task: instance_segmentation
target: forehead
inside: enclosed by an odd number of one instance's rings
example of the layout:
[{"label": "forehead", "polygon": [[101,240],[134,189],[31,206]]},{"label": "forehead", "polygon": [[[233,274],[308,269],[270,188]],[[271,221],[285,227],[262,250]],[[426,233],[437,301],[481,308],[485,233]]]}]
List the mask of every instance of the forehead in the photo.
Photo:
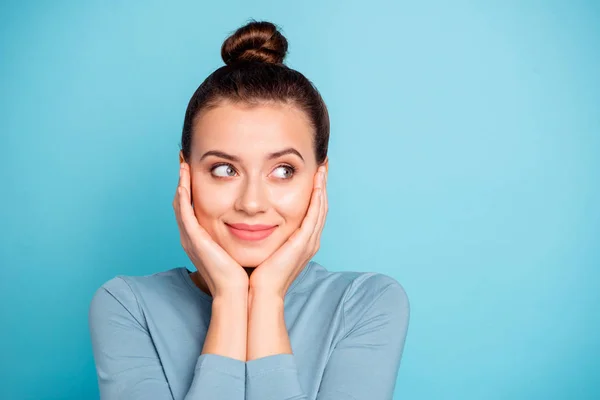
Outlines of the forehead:
[{"label": "forehead", "polygon": [[305,160],[314,159],[313,142],[314,130],[311,126],[305,113],[295,106],[277,103],[273,104],[263,104],[250,106],[242,104],[225,103],[202,113],[195,122],[193,132],[193,150],[195,154],[200,154],[210,150],[221,150],[238,156],[243,159],[257,157],[289,147],[295,148],[301,153]]}]

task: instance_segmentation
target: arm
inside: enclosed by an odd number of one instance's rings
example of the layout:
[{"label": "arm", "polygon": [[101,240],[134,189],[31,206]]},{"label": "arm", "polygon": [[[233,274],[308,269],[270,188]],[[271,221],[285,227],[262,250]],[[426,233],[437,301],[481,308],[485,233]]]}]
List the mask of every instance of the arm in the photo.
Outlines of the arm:
[{"label": "arm", "polygon": [[247,351],[246,361],[249,361],[271,355],[280,354],[292,354],[291,346],[284,318],[284,299],[280,296],[256,290],[251,288],[249,292]]},{"label": "arm", "polygon": [[[89,315],[89,325],[101,399],[111,400],[116,399],[172,400],[173,396],[158,356],[135,297],[128,284],[122,278],[115,278],[108,282],[95,293],[90,306]],[[195,368],[193,381],[185,399],[245,399],[245,361],[215,354],[200,354]]]},{"label": "arm", "polygon": [[209,326],[203,348],[202,354],[216,354],[236,359],[245,362],[246,358],[246,354],[248,295],[247,290],[236,293],[230,292],[213,298],[212,307],[212,313]]},{"label": "arm", "polygon": [[[245,290],[239,293],[230,292],[213,298],[211,319],[200,358],[206,357],[218,360],[219,364],[210,364],[205,368],[203,377],[193,381],[190,391],[185,399],[238,399],[243,400],[245,396],[245,370],[247,327],[247,304],[248,294]],[[191,394],[201,392],[203,397]],[[212,390],[207,390],[207,385],[211,385]]]},{"label": "arm", "polygon": [[[393,283],[384,288],[359,319],[350,326],[345,327],[346,331],[343,337],[334,348],[324,371],[316,400],[392,400],[408,326],[409,312],[408,299],[401,285]],[[269,354],[275,351],[275,347],[269,348],[269,344],[263,344],[258,353],[253,350],[258,339],[248,343],[249,354],[254,354],[255,359],[247,361],[246,369],[247,377],[247,399],[299,400],[307,398],[300,385],[294,354],[285,353]],[[280,344],[285,342],[280,320],[267,326],[280,328],[274,333],[261,333]],[[268,302],[259,302],[266,311],[252,311],[263,318],[273,321],[277,312],[267,309]],[[255,327],[249,324],[249,340]],[[254,300],[251,307],[258,307]],[[261,332],[257,332],[256,337],[260,336]]]}]

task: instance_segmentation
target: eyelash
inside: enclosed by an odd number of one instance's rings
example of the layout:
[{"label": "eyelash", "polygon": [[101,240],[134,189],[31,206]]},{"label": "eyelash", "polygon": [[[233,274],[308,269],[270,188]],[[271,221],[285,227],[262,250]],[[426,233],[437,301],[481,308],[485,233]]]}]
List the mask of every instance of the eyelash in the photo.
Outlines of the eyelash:
[{"label": "eyelash", "polygon": [[[282,178],[282,180],[290,180],[294,175],[297,169],[293,166],[288,164],[281,164],[274,168],[276,169],[282,167],[288,168],[290,172],[290,177],[286,178]],[[235,168],[229,163],[218,163],[213,165],[210,169],[211,175],[215,169],[221,166],[228,166],[232,168],[235,172]],[[225,179],[228,177],[215,176],[215,178],[220,179]]]}]

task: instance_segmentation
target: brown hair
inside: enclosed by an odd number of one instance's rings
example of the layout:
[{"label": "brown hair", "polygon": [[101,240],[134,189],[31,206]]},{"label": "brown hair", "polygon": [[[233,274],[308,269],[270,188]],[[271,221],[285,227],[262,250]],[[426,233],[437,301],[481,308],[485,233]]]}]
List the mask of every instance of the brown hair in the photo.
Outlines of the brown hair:
[{"label": "brown hair", "polygon": [[194,121],[201,111],[211,109],[226,101],[245,104],[251,106],[269,102],[279,102],[294,105],[305,112],[315,131],[313,142],[317,164],[322,164],[327,157],[330,127],[329,116],[325,103],[314,85],[301,73],[288,67],[283,63],[288,47],[288,42],[273,23],[252,21],[236,31],[224,41],[221,50],[221,56],[226,65],[215,70],[196,90],[189,101],[184,120],[181,143],[181,147],[185,160],[189,162],[193,132]]}]

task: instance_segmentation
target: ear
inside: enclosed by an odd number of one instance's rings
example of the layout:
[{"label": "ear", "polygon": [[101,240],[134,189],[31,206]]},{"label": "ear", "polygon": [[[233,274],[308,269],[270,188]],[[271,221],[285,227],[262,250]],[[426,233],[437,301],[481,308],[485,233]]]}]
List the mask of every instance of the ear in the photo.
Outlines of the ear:
[{"label": "ear", "polygon": [[328,173],[329,164],[328,161],[328,156],[327,156],[323,164],[321,165],[324,165],[326,169],[326,176]]},{"label": "ear", "polygon": [[179,153],[179,161],[181,164],[184,160],[183,152],[182,149]]}]

